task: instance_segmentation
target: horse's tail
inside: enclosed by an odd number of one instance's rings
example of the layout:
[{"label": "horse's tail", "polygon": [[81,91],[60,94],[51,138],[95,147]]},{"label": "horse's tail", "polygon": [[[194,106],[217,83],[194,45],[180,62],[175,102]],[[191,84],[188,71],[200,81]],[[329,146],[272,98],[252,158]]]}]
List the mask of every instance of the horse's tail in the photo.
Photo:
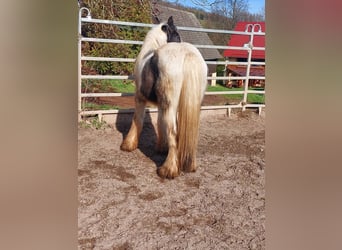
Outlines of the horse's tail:
[{"label": "horse's tail", "polygon": [[196,153],[198,141],[200,113],[200,110],[206,84],[206,69],[204,72],[202,62],[196,54],[189,53],[185,56],[183,68],[183,81],[180,96],[178,110],[177,133],[177,142],[178,160],[180,169],[187,172],[196,171]]}]

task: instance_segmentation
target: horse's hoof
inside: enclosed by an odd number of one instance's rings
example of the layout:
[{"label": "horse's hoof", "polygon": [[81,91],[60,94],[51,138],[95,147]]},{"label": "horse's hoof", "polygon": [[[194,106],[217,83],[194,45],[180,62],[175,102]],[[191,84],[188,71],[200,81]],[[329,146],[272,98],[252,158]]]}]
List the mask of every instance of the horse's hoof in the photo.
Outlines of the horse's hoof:
[{"label": "horse's hoof", "polygon": [[166,166],[163,166],[157,169],[158,176],[159,175],[161,178],[166,179],[164,178],[172,179],[178,176],[179,176],[179,172],[177,168],[175,169],[170,169],[170,168]]},{"label": "horse's hoof", "polygon": [[132,144],[134,145],[128,143],[125,141],[124,140],[120,146],[120,148],[123,152],[124,151],[130,152],[136,149],[137,147],[137,145]]}]

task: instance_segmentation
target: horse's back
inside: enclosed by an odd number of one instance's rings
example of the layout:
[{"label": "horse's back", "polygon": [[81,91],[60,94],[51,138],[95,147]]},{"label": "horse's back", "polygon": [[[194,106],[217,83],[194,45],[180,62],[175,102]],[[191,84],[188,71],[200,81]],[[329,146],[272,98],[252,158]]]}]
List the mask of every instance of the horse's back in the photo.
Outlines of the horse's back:
[{"label": "horse's back", "polygon": [[163,71],[169,75],[178,75],[183,73],[185,67],[190,67],[195,64],[199,66],[200,70],[199,74],[207,75],[207,66],[201,54],[197,48],[193,45],[185,42],[179,43],[168,43],[159,48],[155,52],[155,54],[158,58],[159,69]]},{"label": "horse's back", "polygon": [[183,42],[179,43],[175,43],[171,42],[173,43],[168,43],[164,45],[157,49],[155,53],[159,55],[160,58],[166,58],[173,61],[174,60],[182,60],[188,53],[195,55],[195,56],[199,58],[197,59],[203,63],[205,63],[203,58],[201,54],[197,48],[193,45],[189,43]]}]

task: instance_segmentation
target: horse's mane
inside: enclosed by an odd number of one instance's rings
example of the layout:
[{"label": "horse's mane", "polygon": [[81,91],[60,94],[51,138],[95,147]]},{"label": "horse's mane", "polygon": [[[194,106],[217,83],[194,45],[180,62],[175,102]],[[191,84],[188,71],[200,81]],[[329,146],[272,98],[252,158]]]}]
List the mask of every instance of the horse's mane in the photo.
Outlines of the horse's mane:
[{"label": "horse's mane", "polygon": [[172,15],[170,16],[167,22],[163,22],[152,28],[147,34],[144,40],[144,42],[140,53],[143,56],[149,52],[147,51],[151,51],[155,50],[169,42],[181,42],[181,40],[176,27],[174,24]]}]

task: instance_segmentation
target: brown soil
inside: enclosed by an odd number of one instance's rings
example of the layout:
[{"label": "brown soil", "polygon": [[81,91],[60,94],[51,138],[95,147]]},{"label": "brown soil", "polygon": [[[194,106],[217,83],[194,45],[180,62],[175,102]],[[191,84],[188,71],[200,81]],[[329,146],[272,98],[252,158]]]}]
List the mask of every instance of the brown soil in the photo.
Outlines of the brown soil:
[{"label": "brown soil", "polygon": [[110,127],[98,129],[79,127],[79,164],[78,171],[79,193],[78,227],[79,249],[248,249],[265,249],[265,117],[250,111],[242,113],[238,112],[229,118],[223,115],[202,116],[197,159],[198,170],[194,173],[183,174],[172,180],[161,180],[155,172],[165,159],[165,155],[158,154],[154,149],[156,136],[154,124],[148,113],[138,148],[132,153],[120,151],[119,146],[130,125],[131,118],[118,117],[117,123]]}]

